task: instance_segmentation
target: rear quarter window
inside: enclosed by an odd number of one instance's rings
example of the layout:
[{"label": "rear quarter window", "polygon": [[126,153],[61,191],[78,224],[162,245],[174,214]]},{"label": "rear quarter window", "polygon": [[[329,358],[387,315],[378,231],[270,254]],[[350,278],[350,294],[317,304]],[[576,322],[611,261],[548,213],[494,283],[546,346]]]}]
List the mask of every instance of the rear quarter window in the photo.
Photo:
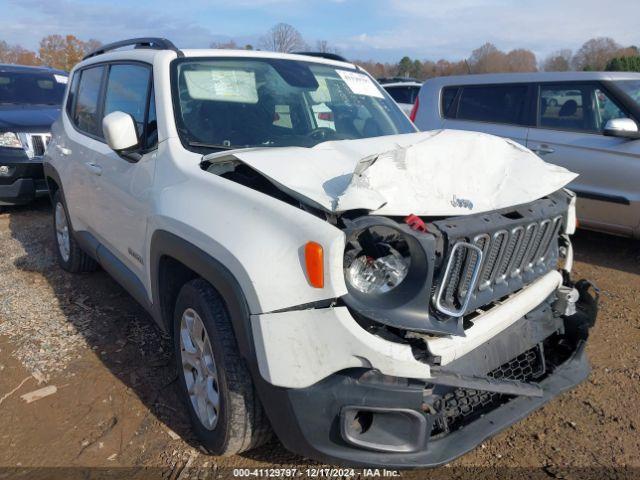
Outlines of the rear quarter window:
[{"label": "rear quarter window", "polygon": [[101,119],[99,109],[99,100],[104,69],[103,66],[86,68],[81,74],[78,91],[72,118],[74,125],[80,130],[91,135],[102,138]]}]

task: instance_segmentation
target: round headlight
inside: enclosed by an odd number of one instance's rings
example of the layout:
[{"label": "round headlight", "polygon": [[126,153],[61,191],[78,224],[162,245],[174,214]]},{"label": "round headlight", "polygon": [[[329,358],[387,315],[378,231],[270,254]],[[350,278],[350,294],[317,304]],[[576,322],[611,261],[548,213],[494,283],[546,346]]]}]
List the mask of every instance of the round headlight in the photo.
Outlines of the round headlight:
[{"label": "round headlight", "polygon": [[402,283],[408,273],[411,261],[408,246],[403,234],[391,228],[382,226],[363,230],[352,237],[348,243],[345,253],[345,278],[349,285],[360,292],[367,294],[377,294],[389,292]]}]

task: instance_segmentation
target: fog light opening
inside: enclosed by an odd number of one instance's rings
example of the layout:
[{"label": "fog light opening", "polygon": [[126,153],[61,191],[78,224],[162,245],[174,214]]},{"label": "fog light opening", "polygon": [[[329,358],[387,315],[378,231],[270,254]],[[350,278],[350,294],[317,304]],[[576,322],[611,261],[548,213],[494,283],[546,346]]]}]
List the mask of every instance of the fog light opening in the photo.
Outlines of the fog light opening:
[{"label": "fog light opening", "polygon": [[373,422],[373,413],[369,411],[358,411],[353,420],[352,425],[353,431],[359,434],[363,434],[367,432],[370,428]]}]

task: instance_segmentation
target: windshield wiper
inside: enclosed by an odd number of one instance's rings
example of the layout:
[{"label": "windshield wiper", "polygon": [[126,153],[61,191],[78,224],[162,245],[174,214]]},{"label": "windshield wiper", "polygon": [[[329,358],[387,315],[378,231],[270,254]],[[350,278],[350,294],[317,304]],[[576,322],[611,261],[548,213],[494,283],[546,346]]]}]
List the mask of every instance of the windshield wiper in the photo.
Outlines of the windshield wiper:
[{"label": "windshield wiper", "polygon": [[234,150],[243,147],[237,147],[224,145],[212,144],[197,142],[190,141],[187,145],[194,147],[206,148],[222,150]]}]

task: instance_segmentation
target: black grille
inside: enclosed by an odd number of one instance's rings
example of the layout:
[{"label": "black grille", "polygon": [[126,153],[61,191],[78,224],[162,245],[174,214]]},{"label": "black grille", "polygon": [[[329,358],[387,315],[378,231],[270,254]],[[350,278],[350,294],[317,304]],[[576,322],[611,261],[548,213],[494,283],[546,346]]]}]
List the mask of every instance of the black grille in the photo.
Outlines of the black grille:
[{"label": "black grille", "polygon": [[[472,292],[476,301],[472,300],[466,313],[515,290],[524,284],[525,280],[530,281],[549,271],[553,267],[554,245],[553,241],[558,235],[562,225],[562,216],[557,216],[551,219],[530,222],[489,233],[478,233],[470,239],[461,238],[452,242],[452,246],[459,242],[468,242],[479,248],[483,253],[479,276]],[[465,253],[459,249],[455,254],[450,272],[442,281],[445,285],[442,291],[441,304],[449,310],[457,310],[462,304],[468,292],[476,259],[469,260],[470,253]],[[493,295],[494,290],[500,295]]]},{"label": "black grille", "polygon": [[[509,400],[512,396],[503,394],[463,388],[458,388],[443,395],[440,406],[441,415],[437,420],[432,435],[447,433],[456,429],[470,422],[479,416],[495,408]],[[530,382],[543,376],[545,372],[545,364],[542,351],[540,346],[536,346],[490,372],[488,376],[498,379],[516,380],[523,382]]]}]

